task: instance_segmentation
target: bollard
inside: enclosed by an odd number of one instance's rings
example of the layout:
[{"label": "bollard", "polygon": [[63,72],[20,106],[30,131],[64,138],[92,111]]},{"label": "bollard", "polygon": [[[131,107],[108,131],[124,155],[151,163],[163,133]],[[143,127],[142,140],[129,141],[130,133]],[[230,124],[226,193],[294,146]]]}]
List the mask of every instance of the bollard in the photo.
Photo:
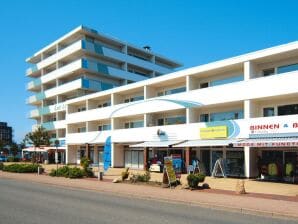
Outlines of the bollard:
[{"label": "bollard", "polygon": [[98,171],[98,180],[102,181],[103,179],[103,172]]},{"label": "bollard", "polygon": [[40,175],[40,171],[41,171],[39,166],[38,169],[38,175]]}]

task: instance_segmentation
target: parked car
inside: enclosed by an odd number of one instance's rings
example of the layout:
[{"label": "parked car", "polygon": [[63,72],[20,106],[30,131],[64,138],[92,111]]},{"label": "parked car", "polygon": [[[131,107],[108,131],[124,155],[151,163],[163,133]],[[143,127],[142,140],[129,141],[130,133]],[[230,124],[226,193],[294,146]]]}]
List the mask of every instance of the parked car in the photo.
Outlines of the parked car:
[{"label": "parked car", "polygon": [[0,162],[7,162],[7,157],[2,155],[0,155]]}]

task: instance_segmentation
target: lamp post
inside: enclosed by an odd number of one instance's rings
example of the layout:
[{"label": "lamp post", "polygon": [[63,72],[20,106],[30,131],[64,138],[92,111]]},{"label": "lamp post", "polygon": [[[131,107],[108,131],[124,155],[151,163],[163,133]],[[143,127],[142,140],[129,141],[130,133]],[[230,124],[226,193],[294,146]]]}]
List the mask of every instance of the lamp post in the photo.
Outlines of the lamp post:
[{"label": "lamp post", "polygon": [[55,142],[56,151],[55,154],[56,170],[57,173],[58,170],[58,147],[60,143],[58,139],[56,139]]}]

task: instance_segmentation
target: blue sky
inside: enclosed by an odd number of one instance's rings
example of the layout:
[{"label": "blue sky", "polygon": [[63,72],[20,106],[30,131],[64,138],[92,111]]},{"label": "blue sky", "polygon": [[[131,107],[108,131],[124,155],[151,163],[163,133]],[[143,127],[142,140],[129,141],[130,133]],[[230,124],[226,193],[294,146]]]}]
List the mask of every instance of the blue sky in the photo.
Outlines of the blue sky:
[{"label": "blue sky", "polygon": [[232,0],[228,1],[170,0],[115,0],[103,1],[79,0],[67,1],[60,0],[36,1],[7,0],[1,2],[0,13],[1,34],[0,39],[0,73],[1,77],[0,88],[0,121],[6,121],[14,128],[14,138],[17,142],[21,141],[26,133],[30,131],[33,121],[26,118],[30,107],[25,104],[25,100],[29,95],[26,91],[25,86],[28,80],[25,76],[25,71],[28,66],[25,62],[25,58],[81,24],[85,25],[138,46],[150,45],[153,51],[177,60],[183,63],[185,68],[198,65],[268,47],[298,40],[297,11],[298,4],[295,0],[271,1],[252,0],[248,1]]}]

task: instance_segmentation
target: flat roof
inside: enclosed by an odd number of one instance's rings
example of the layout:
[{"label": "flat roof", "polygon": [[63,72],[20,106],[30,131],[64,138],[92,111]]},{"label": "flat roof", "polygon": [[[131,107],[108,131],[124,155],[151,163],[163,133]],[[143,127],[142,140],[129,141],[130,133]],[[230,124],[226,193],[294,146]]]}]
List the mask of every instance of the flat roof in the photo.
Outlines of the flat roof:
[{"label": "flat roof", "polygon": [[120,44],[124,46],[127,45],[127,46],[143,52],[146,54],[153,55],[172,64],[174,68],[177,68],[182,66],[183,64],[177,61],[170,59],[169,58],[162,55],[154,52],[150,50],[150,51],[145,50],[143,47],[139,47],[124,41],[120,40],[117,38],[101,33],[96,30],[86,27],[88,26],[80,25],[71,31],[61,37],[43,48],[35,53],[31,56],[26,59],[26,62],[30,63],[31,60],[36,57],[40,55],[41,53],[46,51],[52,48],[57,44],[70,37],[81,32],[82,33],[90,34],[88,35],[98,36]]}]

